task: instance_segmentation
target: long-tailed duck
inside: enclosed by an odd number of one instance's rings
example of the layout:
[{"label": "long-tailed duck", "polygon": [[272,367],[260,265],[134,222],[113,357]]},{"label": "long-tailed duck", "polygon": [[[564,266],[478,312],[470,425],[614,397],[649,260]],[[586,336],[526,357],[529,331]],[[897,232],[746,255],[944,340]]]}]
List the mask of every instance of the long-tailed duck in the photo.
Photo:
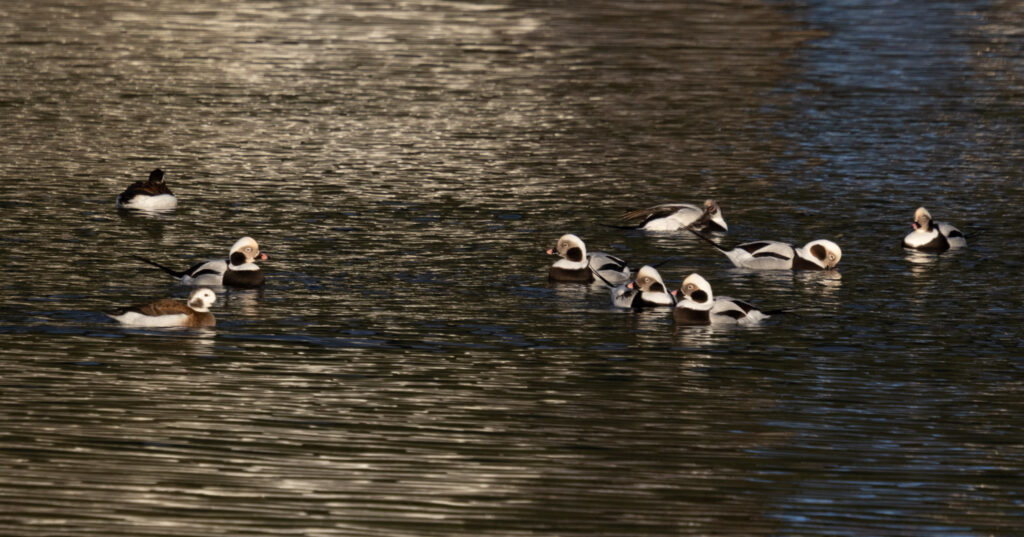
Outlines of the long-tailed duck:
[{"label": "long-tailed duck", "polygon": [[621,216],[623,221],[643,220],[632,228],[650,231],[673,231],[690,226],[708,231],[729,231],[718,203],[713,198],[705,201],[702,208],[686,203],[665,203],[646,208],[630,211]]},{"label": "long-tailed duck", "polygon": [[758,309],[747,302],[723,296],[714,296],[710,285],[700,274],[694,273],[686,277],[681,285],[679,290],[674,292],[679,300],[673,311],[673,319],[678,324],[698,325],[719,324],[732,324],[749,325],[756,324],[768,316]]},{"label": "long-tailed duck", "polygon": [[158,168],[151,172],[147,181],[136,181],[117,197],[116,204],[117,208],[149,210],[154,211],[175,209],[177,205],[177,199],[163,180],[164,172]]},{"label": "long-tailed duck", "polygon": [[840,247],[834,242],[827,240],[816,240],[798,248],[786,243],[775,241],[759,241],[741,244],[733,249],[726,249],[696,230],[689,229],[696,235],[712,245],[727,256],[736,267],[760,270],[832,270],[840,261],[842,254]]},{"label": "long-tailed duck", "polygon": [[946,223],[933,221],[929,211],[922,206],[915,211],[913,225],[914,230],[903,239],[903,246],[909,248],[930,252],[941,252],[951,249],[965,248],[967,244],[964,234],[958,228]]},{"label": "long-tailed duck", "polygon": [[194,328],[215,326],[215,318],[209,310],[216,300],[215,292],[208,288],[203,287],[192,290],[187,301],[171,299],[162,299],[146,304],[134,305],[129,307],[117,309],[106,313],[110,317],[126,325],[145,327],[189,327]]},{"label": "long-tailed duck", "polygon": [[654,307],[670,307],[675,305],[675,298],[669,293],[659,272],[653,266],[645,265],[638,270],[636,279],[624,285],[618,286],[611,290],[613,304],[618,307],[640,309]]},{"label": "long-tailed duck", "polygon": [[631,272],[624,260],[603,252],[587,252],[584,242],[574,234],[566,234],[559,238],[555,247],[547,250],[548,255],[558,255],[562,257],[549,268],[549,281],[591,283],[597,281],[613,287],[629,280]]},{"label": "long-tailed duck", "polygon": [[184,271],[175,271],[148,259],[137,256],[133,257],[156,267],[181,280],[182,284],[197,286],[221,286],[241,288],[257,288],[264,284],[265,278],[260,268],[254,261],[268,259],[267,255],[261,252],[256,241],[250,237],[242,237],[230,249],[228,259],[214,260],[198,263]]}]

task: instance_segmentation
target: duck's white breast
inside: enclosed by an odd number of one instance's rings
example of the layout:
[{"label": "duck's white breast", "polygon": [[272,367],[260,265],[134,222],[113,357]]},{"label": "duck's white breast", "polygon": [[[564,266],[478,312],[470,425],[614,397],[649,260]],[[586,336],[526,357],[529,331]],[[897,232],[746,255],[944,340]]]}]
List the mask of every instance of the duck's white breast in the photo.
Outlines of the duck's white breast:
[{"label": "duck's white breast", "polygon": [[163,327],[186,326],[189,321],[189,316],[185,314],[173,314],[152,316],[133,311],[129,311],[119,315],[111,317],[124,324],[142,327]]},{"label": "duck's white breast", "polygon": [[129,209],[154,210],[167,210],[176,208],[177,204],[177,198],[171,194],[161,194],[154,196],[140,194],[135,196],[127,202],[122,204],[118,204],[119,207]]}]

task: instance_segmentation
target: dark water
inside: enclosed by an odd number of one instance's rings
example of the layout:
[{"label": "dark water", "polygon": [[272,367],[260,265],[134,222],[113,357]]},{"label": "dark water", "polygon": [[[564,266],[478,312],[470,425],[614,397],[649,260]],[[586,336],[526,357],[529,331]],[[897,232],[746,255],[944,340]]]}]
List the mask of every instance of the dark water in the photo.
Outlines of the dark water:
[{"label": "dark water", "polygon": [[[1019,535],[1024,524],[1024,432],[1021,252],[1024,152],[1024,8],[1013,2],[841,2],[581,3],[73,2],[0,3],[0,289],[0,527],[9,535]],[[671,286],[698,270],[718,291],[791,312],[751,329],[674,328],[666,313],[615,311],[605,291],[546,284],[547,248],[565,231],[638,264],[659,262]],[[605,227],[626,209],[666,201],[697,202],[718,198],[731,228],[722,241],[833,239],[844,248],[838,275],[753,273],[730,268],[725,258],[685,234],[646,235]],[[222,292],[215,331],[125,329],[99,312],[145,299],[188,294],[168,277],[129,258],[139,254],[182,268],[199,259],[221,256],[243,234],[261,241],[269,283],[262,292]],[[969,250],[940,256],[909,257],[898,244],[919,204],[971,234]],[[154,218],[115,212],[116,193],[159,166],[181,201],[175,213]]]}]

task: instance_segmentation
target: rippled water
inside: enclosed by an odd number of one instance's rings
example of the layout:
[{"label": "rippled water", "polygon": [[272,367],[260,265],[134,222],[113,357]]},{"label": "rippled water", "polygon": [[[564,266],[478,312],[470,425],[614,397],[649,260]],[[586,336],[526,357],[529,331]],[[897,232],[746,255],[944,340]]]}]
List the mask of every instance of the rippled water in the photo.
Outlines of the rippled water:
[{"label": "rippled water", "polygon": [[[1017,244],[1024,194],[1024,62],[1020,4],[1012,2],[561,3],[361,2],[44,2],[0,3],[0,255],[4,265],[0,319],[0,523],[11,535],[1018,535],[1024,522],[1022,256]],[[792,312],[750,329],[675,328],[666,313],[613,310],[606,291],[546,283],[547,249],[565,231],[635,263],[659,263],[671,286],[698,270],[721,292]],[[646,235],[607,227],[626,209],[666,201],[698,202],[718,198],[731,228],[721,241],[833,239],[844,248],[839,274],[751,273],[730,268],[724,257],[685,234]],[[211,331],[125,329],[100,312],[146,299],[187,294],[175,281],[129,257],[140,254],[179,268],[222,254],[241,235],[253,235],[269,255],[265,290],[222,292]],[[968,232],[972,246],[961,253],[915,257],[898,247],[919,204]],[[181,207],[159,218],[119,213],[115,194],[156,167],[164,169]]]}]

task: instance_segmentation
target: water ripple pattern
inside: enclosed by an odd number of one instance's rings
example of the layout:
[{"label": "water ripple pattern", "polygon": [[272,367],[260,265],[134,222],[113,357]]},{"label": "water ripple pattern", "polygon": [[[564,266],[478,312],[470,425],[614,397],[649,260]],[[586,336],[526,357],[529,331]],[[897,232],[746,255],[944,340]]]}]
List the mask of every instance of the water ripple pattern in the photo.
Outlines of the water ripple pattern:
[{"label": "water ripple pattern", "polygon": [[[1020,6],[1012,2],[687,2],[215,1],[43,0],[0,4],[0,395],[0,534],[45,536],[272,535],[430,536],[601,535],[864,535],[1014,536],[1024,527],[1023,359],[1020,231],[1024,156]],[[753,328],[675,327],[666,312],[615,310],[605,289],[547,283],[548,249],[568,231],[636,266],[655,263],[671,287],[698,271],[721,293],[787,312]],[[608,227],[626,210],[672,201],[698,203],[717,198],[731,229],[720,241],[832,239],[844,248],[838,273],[758,273],[732,268],[722,255],[685,233],[644,233]],[[178,269],[226,253],[245,234],[260,241],[268,284],[261,290],[220,290],[211,330],[124,328],[101,312],[154,298],[187,296],[188,289],[131,256],[146,257]],[[944,255],[911,255],[899,248],[917,206],[969,232],[969,249]],[[159,166],[179,200],[178,210],[158,216],[117,212],[115,195]]]}]

